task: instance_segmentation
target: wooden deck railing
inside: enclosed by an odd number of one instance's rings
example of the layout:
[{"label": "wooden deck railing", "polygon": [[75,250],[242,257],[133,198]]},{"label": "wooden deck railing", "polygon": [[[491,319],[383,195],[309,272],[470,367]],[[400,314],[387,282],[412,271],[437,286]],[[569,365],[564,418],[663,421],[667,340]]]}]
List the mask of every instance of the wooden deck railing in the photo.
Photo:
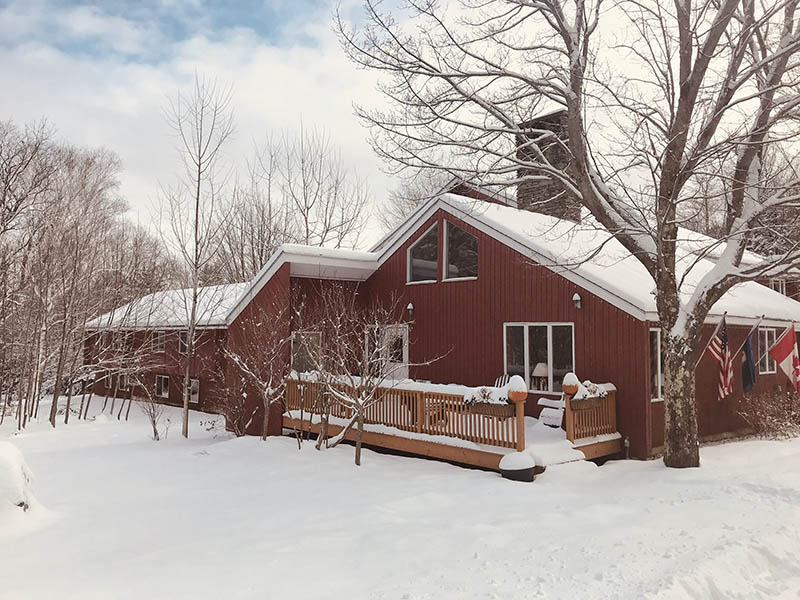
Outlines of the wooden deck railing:
[{"label": "wooden deck railing", "polygon": [[[380,388],[381,400],[367,409],[365,423],[383,425],[410,432],[456,438],[481,444],[525,450],[524,430],[523,403],[512,405],[488,405],[483,408],[467,404],[462,395],[457,395],[397,388]],[[321,406],[320,395],[323,389],[322,384],[291,379],[287,384],[286,395],[286,409],[292,411],[302,411],[308,414],[319,414]],[[336,403],[331,403],[330,412],[331,416],[348,419],[352,416],[349,410]]]},{"label": "wooden deck railing", "polygon": [[578,440],[617,432],[616,415],[616,390],[609,390],[605,397],[595,397],[582,400],[574,400],[570,397],[565,398],[565,415],[567,439],[572,442]]}]

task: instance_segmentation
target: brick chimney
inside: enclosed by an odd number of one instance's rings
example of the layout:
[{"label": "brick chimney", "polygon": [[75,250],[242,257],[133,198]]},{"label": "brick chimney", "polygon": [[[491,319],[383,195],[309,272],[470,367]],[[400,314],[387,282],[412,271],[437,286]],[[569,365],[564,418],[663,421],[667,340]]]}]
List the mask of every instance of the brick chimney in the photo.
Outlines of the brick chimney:
[{"label": "brick chimney", "polygon": [[[517,202],[520,209],[526,210],[576,222],[580,221],[581,205],[559,182],[549,179],[543,174],[534,169],[518,169],[518,177],[531,176],[540,176],[541,180],[526,181],[517,185]],[[562,142],[566,140],[566,111],[562,110],[520,124],[520,129],[544,129],[554,132]],[[555,167],[566,170],[569,168],[569,153],[554,141],[548,143],[547,140],[540,142],[540,149],[549,162]],[[538,138],[541,134],[531,133],[529,138],[523,133],[517,135],[517,157],[522,160],[531,155],[533,150],[523,146],[527,139]]]}]

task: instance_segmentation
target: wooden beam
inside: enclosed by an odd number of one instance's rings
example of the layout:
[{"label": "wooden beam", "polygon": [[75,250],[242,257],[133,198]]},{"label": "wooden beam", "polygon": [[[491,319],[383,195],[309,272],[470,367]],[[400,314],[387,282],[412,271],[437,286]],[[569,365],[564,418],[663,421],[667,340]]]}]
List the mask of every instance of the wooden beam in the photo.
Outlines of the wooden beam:
[{"label": "wooden beam", "polygon": [[609,456],[621,452],[622,448],[622,440],[618,438],[577,447],[585,456],[587,460],[604,456]]},{"label": "wooden beam", "polygon": [[[499,464],[504,455],[496,453],[426,441],[372,432],[363,431],[363,444],[390,449],[420,456],[432,458],[499,471]],[[302,420],[283,415],[283,427],[307,431],[318,434],[320,427],[319,423],[310,424],[307,420]],[[328,424],[328,434],[332,437],[336,435],[343,429],[341,425]],[[352,429],[344,436],[348,441],[355,441],[356,430]]]}]

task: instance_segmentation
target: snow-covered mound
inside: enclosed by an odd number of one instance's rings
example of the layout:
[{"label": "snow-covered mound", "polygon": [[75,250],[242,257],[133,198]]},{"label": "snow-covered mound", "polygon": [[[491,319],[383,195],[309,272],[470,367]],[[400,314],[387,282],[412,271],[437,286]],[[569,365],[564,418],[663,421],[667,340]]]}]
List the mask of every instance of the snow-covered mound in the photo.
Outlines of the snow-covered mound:
[{"label": "snow-covered mound", "polygon": [[10,442],[0,441],[0,520],[8,511],[27,511],[31,504],[32,498],[30,487],[31,487],[32,475],[20,450]]}]

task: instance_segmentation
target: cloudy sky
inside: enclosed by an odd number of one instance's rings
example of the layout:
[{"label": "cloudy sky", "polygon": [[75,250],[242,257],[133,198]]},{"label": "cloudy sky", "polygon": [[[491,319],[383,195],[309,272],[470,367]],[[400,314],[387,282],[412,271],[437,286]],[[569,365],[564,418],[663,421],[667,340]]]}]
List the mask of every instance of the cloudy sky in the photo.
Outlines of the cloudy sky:
[{"label": "cloudy sky", "polygon": [[[267,133],[297,129],[301,121],[306,125],[325,125],[342,150],[345,160],[367,180],[376,200],[382,200],[391,184],[366,142],[366,132],[353,116],[352,102],[368,102],[376,97],[373,75],[356,69],[343,55],[332,31],[333,0],[280,0],[217,2],[202,0],[148,0],[132,2],[117,0],[91,4],[42,0],[0,2],[0,119],[21,123],[46,118],[56,127],[59,137],[77,145],[106,146],[123,159],[122,192],[132,206],[131,219],[149,222],[161,183],[168,183],[176,169],[174,141],[161,113],[168,96],[188,87],[196,71],[233,86],[237,137],[227,150],[232,160],[250,156],[254,141],[261,141]],[[354,18],[361,13],[357,0],[345,0],[343,10]]]}]

